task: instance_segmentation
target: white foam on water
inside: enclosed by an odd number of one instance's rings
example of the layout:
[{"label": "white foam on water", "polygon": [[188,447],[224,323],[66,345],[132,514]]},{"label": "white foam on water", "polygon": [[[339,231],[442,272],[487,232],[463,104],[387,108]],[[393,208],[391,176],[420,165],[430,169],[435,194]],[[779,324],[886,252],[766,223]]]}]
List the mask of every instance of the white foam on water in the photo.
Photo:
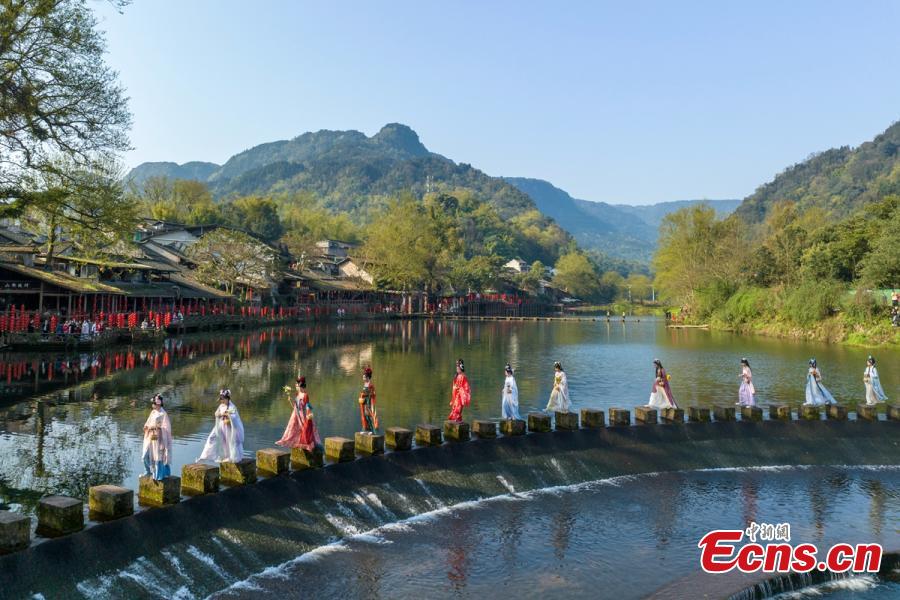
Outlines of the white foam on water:
[{"label": "white foam on water", "polygon": [[383,518],[368,504],[367,497],[356,491],[353,495],[354,500],[367,515],[377,523],[383,522]]},{"label": "white foam on water", "polygon": [[181,578],[187,581],[191,581],[184,569],[179,559],[175,554],[168,550],[162,550],[161,554],[170,564],[175,570]]},{"label": "white foam on water", "polygon": [[441,508],[447,506],[441,499],[437,497],[425,483],[422,479],[414,478],[414,481],[418,483],[421,486],[428,496],[428,502],[430,506],[432,505]]},{"label": "white foam on water", "polygon": [[181,586],[176,590],[172,596],[172,600],[195,600],[196,596],[185,586]]},{"label": "white foam on water", "polygon": [[360,530],[354,525],[343,518],[326,512],[324,516],[327,521],[345,537],[351,536],[360,533]]},{"label": "white foam on water", "polygon": [[773,599],[784,600],[798,600],[825,596],[838,591],[847,591],[856,593],[863,592],[873,589],[879,585],[879,581],[876,577],[869,575],[856,576],[820,583],[798,590],[778,594],[772,597]]},{"label": "white foam on water", "polygon": [[233,582],[234,578],[228,575],[226,571],[216,563],[213,557],[204,553],[193,545],[187,546],[187,552],[192,556],[205,565],[223,580],[229,583]]},{"label": "white foam on water", "polygon": [[362,533],[352,536],[353,541],[369,543],[379,545],[384,545],[393,543],[392,541],[388,540],[382,536],[373,534]]},{"label": "white foam on water", "polygon": [[776,473],[798,471],[805,471],[813,469],[833,469],[867,471],[878,472],[895,471],[900,470],[900,465],[773,465],[769,466],[727,467],[696,469],[691,470],[671,471],[674,473],[680,473],[703,472],[715,473],[720,472],[725,473],[772,472]]},{"label": "white foam on water", "polygon": [[497,475],[496,477],[500,484],[512,494],[516,494],[515,488],[501,475]]},{"label": "white foam on water", "polygon": [[40,593],[36,593],[32,595],[32,600],[46,600],[43,594]]}]

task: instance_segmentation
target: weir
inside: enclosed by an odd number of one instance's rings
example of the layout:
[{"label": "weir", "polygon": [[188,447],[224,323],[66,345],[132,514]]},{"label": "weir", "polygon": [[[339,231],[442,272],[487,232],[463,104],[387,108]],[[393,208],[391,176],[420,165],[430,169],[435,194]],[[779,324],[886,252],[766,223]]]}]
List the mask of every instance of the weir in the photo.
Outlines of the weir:
[{"label": "weir", "polygon": [[[711,468],[784,465],[893,464],[900,462],[900,429],[896,421],[762,421],[749,420],[630,426],[508,436],[447,443],[353,459],[345,453],[354,449],[352,440],[341,440],[338,461],[325,467],[296,471],[188,499],[175,505],[144,510],[134,515],[91,526],[78,533],[44,541],[20,552],[0,557],[0,588],[13,597],[40,592],[48,596],[68,594],[85,579],[115,572],[149,556],[175,552],[172,548],[185,547],[192,554],[201,543],[223,543],[216,532],[243,531],[250,537],[238,546],[255,552],[245,568],[252,569],[280,562],[334,538],[334,525],[350,518],[382,524],[449,504],[518,491],[633,474]],[[328,514],[337,506],[346,513],[343,517]],[[374,497],[375,509],[358,499]],[[360,529],[339,527],[339,534]]]}]

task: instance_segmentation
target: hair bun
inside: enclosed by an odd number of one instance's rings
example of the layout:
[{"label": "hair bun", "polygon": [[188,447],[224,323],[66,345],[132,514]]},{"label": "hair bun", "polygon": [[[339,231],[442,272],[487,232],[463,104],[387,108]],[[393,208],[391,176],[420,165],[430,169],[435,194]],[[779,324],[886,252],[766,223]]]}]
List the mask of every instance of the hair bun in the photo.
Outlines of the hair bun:
[{"label": "hair bun", "polygon": [[296,379],[297,384],[303,387],[306,385],[306,380],[305,376],[301,376]]}]

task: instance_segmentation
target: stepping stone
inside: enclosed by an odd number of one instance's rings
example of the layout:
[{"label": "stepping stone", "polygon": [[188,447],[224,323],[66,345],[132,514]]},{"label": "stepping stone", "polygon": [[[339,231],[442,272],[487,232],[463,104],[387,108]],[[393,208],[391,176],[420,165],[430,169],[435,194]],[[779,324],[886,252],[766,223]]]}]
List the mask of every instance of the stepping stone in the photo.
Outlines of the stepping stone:
[{"label": "stepping stone", "polygon": [[688,418],[690,422],[711,422],[711,414],[709,408],[696,406],[688,406]]},{"label": "stepping stone", "polygon": [[183,495],[199,495],[219,492],[220,482],[220,470],[218,466],[211,465],[203,463],[193,463],[182,466],[182,472],[181,483]]},{"label": "stepping stone", "polygon": [[175,504],[180,501],[181,489],[181,477],[173,476],[166,477],[159,481],[155,480],[150,476],[144,475],[139,478],[139,504],[151,506],[159,506]]},{"label": "stepping stone", "polygon": [[551,431],[551,420],[550,416],[543,413],[533,412],[527,415],[528,430],[531,432],[547,432]]},{"label": "stepping stone", "polygon": [[614,427],[631,426],[631,415],[629,409],[615,408],[609,408],[609,426]]},{"label": "stepping stone", "polygon": [[290,458],[291,464],[291,468],[296,471],[320,468],[324,467],[324,457],[321,449],[315,448],[312,450],[308,450],[301,448],[292,448]]},{"label": "stepping stone", "polygon": [[355,460],[354,441],[343,437],[329,437],[325,439],[325,457],[328,461],[337,463],[342,462],[349,462]]},{"label": "stepping stone", "polygon": [[468,422],[445,421],[443,432],[445,440],[453,442],[462,442],[470,440],[470,428]]},{"label": "stepping stone", "polygon": [[257,482],[257,466],[255,460],[248,458],[244,458],[237,462],[225,461],[220,464],[220,476],[222,483],[232,486],[246,485]]},{"label": "stepping stone", "polygon": [[133,514],[134,496],[133,490],[113,485],[98,485],[89,488],[89,512],[92,518],[98,520],[109,520],[118,519]]},{"label": "stepping stone", "polygon": [[437,446],[442,444],[442,432],[440,428],[431,424],[418,424],[416,430],[415,439],[417,446]]},{"label": "stepping stone", "polygon": [[579,429],[579,418],[578,413],[570,412],[561,412],[557,411],[554,413],[555,427],[557,431],[574,431]]},{"label": "stepping stone", "polygon": [[29,517],[21,514],[4,510],[0,510],[0,555],[16,551],[25,548],[29,545],[31,536],[31,521]]},{"label": "stepping stone", "polygon": [[736,410],[734,406],[714,405],[713,408],[713,414],[716,421],[736,421]]},{"label": "stepping stone", "polygon": [[649,406],[637,406],[635,409],[635,421],[639,424],[656,424],[658,421],[658,417],[657,410]]},{"label": "stepping stone", "polygon": [[584,428],[591,429],[599,429],[605,427],[605,415],[604,411],[595,409],[581,409],[581,424]]},{"label": "stepping stone", "polygon": [[356,452],[361,455],[367,456],[383,454],[385,450],[385,436],[381,434],[372,434],[356,432],[354,438]]},{"label": "stepping stone", "polygon": [[38,523],[37,534],[47,537],[55,537],[80,531],[84,525],[83,500],[62,496],[49,496],[39,500],[37,508]]},{"label": "stepping stone", "polygon": [[763,417],[762,408],[755,406],[740,406],[741,417],[742,421],[762,421]]},{"label": "stepping stone", "polygon": [[413,432],[411,430],[399,427],[391,427],[386,430],[386,437],[385,442],[387,447],[395,451],[407,451],[411,449],[412,445]]},{"label": "stepping stone", "polygon": [[474,420],[472,426],[472,431],[476,438],[482,439],[497,438],[497,423],[492,421],[480,420]]},{"label": "stepping stone", "polygon": [[257,469],[258,473],[266,475],[278,475],[286,473],[290,470],[290,461],[291,455],[290,451],[276,448],[265,448],[257,451],[256,456]]},{"label": "stepping stone", "polygon": [[526,421],[519,419],[505,419],[500,422],[500,431],[505,436],[520,436],[526,434]]},{"label": "stepping stone", "polygon": [[811,405],[801,405],[799,411],[799,418],[802,420],[821,420],[821,409],[819,406]]},{"label": "stepping stone", "polygon": [[877,421],[878,419],[877,406],[871,406],[863,404],[859,404],[857,407],[857,419],[860,420]]},{"label": "stepping stone", "polygon": [[831,404],[826,407],[826,418],[833,420],[847,420],[848,416],[848,411],[846,406],[838,404]]},{"label": "stepping stone", "polygon": [[792,414],[790,406],[783,404],[771,404],[769,407],[769,418],[772,420],[783,420],[788,421],[792,420]]},{"label": "stepping stone", "polygon": [[680,408],[666,408],[662,410],[660,415],[664,423],[684,423],[684,410]]},{"label": "stepping stone", "polygon": [[900,405],[894,404],[888,404],[886,408],[887,419],[893,421],[900,421]]}]

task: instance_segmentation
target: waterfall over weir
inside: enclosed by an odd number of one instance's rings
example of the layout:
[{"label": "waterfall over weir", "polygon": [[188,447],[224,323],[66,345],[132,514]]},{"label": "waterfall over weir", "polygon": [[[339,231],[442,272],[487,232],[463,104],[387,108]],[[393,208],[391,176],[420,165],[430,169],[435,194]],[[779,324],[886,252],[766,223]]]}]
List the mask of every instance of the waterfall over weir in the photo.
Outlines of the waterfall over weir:
[{"label": "waterfall over weir", "polygon": [[[384,593],[384,579],[408,580],[419,575],[409,569],[420,565],[425,596],[484,593],[501,583],[515,593],[519,584],[501,571],[487,571],[478,582],[469,573],[493,559],[477,560],[479,552],[490,552],[509,571],[525,559],[515,553],[547,533],[547,559],[624,582],[620,597],[630,597],[628,563],[638,566],[645,546],[676,560],[679,520],[714,529],[749,517],[765,518],[769,497],[797,508],[798,530],[828,541],[831,521],[840,522],[843,509],[861,514],[868,530],[895,544],[900,454],[900,429],[896,422],[832,421],[800,422],[765,421],[641,426],[533,434],[415,449],[285,475],[94,526],[78,534],[39,543],[25,551],[0,558],[0,589],[5,597],[180,598],[270,596],[293,589],[292,573],[303,573],[304,591],[366,597]],[[613,554],[596,565],[577,565],[568,552],[579,543],[585,544],[581,557],[602,546]],[[579,595],[579,589],[551,579],[530,583],[533,589]],[[733,505],[734,519],[724,523],[712,512],[717,504]],[[660,570],[662,582],[646,578],[644,596],[664,586],[671,576]],[[593,523],[579,523],[578,516],[597,509]],[[678,559],[698,570],[696,554]],[[781,487],[767,492],[768,480],[776,480]],[[722,595],[747,587],[737,582]],[[640,540],[637,545],[625,543],[626,534]],[[548,526],[532,533],[528,523]],[[869,506],[853,505],[864,497]],[[856,465],[843,470],[832,465]]]}]

